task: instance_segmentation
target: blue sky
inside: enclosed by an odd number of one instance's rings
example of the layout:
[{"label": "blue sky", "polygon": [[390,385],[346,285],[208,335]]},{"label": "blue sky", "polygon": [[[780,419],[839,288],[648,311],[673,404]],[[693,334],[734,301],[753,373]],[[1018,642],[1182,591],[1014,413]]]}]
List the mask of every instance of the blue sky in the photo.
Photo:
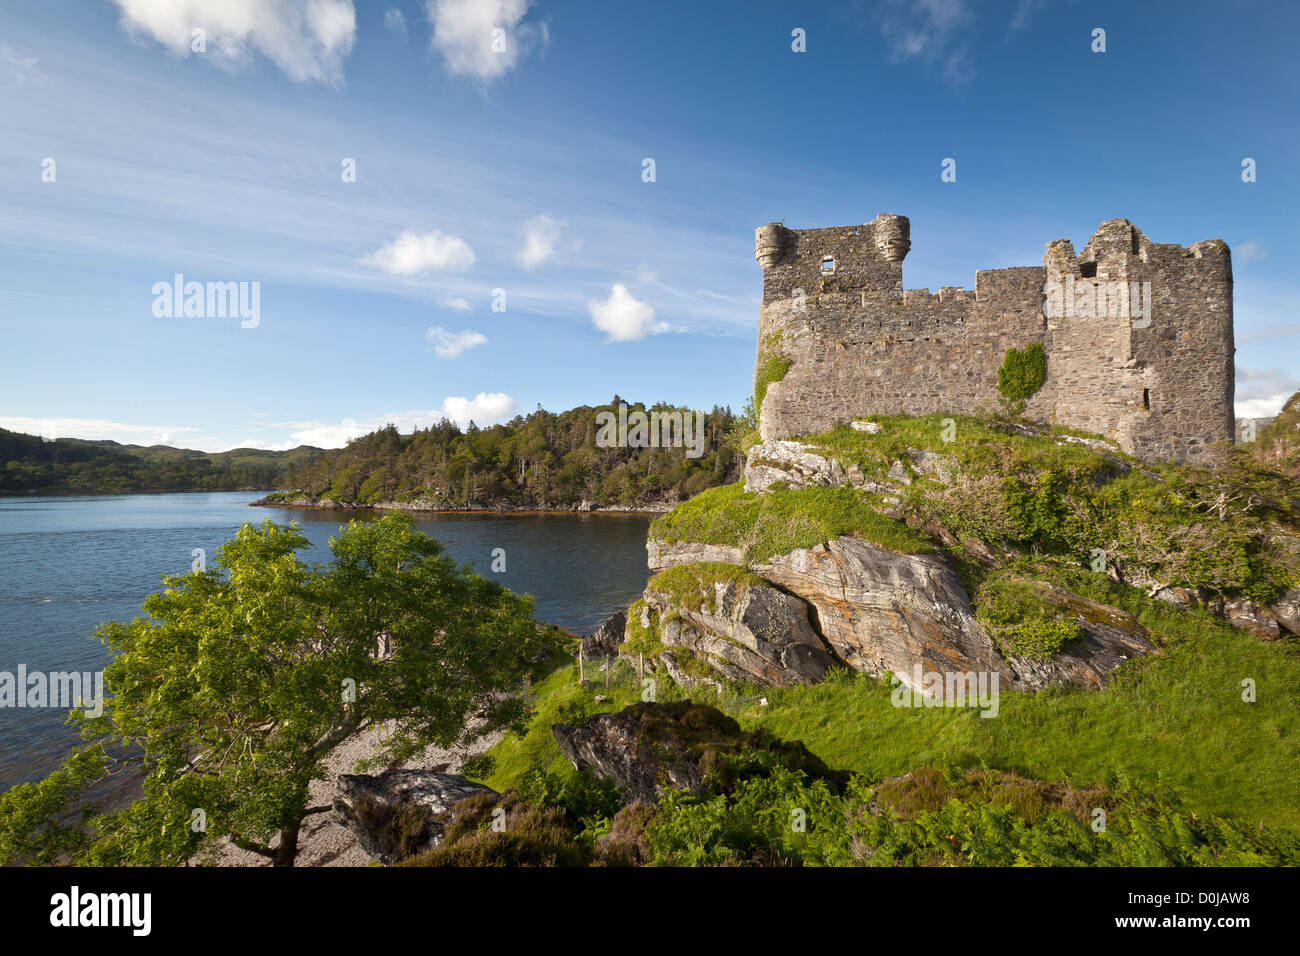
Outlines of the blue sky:
[{"label": "blue sky", "polygon": [[[1297,302],[1297,6],[1289,3],[942,1],[856,3],[609,3],[512,0],[7,0],[0,12],[0,326],[4,343],[0,425],[35,433],[200,447],[334,445],[392,419],[405,430],[446,416],[485,424],[542,406],[555,411],[612,398],[740,407],[751,387],[761,273],[753,258],[753,229],[775,219],[797,228],[867,222],[882,211],[911,217],[912,249],[903,268],[905,287],[972,286],[976,269],[1041,263],[1044,243],[1064,236],[1080,247],[1103,219],[1125,216],[1158,243],[1223,238],[1234,250],[1239,414],[1269,414],[1300,385]],[[153,286],[180,273],[187,281],[260,283],[260,319],[156,317]],[[940,182],[940,163],[957,159],[957,182]],[[1244,157],[1256,160],[1257,182],[1241,182]],[[806,53],[791,50],[793,29],[806,31]],[[1092,52],[1093,29],[1105,29],[1106,52]],[[205,29],[205,51],[192,51],[194,28]],[[356,182],[343,181],[346,159],[355,160]],[[644,159],[654,159],[655,181],[643,181]]]}]

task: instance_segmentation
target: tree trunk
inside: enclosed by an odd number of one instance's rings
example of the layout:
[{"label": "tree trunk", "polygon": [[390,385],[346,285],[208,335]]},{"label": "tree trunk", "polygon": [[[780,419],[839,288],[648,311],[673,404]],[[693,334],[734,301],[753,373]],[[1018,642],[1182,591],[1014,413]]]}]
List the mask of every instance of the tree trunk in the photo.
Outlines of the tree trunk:
[{"label": "tree trunk", "polygon": [[301,818],[293,823],[291,827],[281,830],[279,844],[275,849],[275,854],[272,860],[273,867],[293,867],[298,850],[298,843],[301,824]]}]

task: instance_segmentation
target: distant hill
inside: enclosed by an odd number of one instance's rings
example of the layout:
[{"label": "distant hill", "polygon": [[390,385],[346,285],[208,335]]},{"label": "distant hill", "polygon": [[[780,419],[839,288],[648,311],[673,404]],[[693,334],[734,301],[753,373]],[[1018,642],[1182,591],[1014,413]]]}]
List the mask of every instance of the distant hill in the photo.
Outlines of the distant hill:
[{"label": "distant hill", "polygon": [[216,453],[158,445],[124,445],[113,441],[63,438],[50,441],[37,436],[0,429],[0,493],[71,492],[197,491],[260,490],[277,486],[287,471],[305,468],[326,452],[310,445],[283,451],[242,448]]}]

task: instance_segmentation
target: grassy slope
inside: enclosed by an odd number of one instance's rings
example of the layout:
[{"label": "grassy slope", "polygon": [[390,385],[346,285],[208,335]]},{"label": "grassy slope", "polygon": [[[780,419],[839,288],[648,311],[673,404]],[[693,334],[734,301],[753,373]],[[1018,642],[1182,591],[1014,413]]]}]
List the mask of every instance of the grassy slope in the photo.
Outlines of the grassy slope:
[{"label": "grassy slope", "polygon": [[[1232,816],[1269,825],[1300,827],[1300,808],[1294,798],[1300,786],[1300,656],[1293,647],[1270,644],[1205,618],[1189,622],[1188,633],[1167,645],[1159,656],[1127,663],[1104,690],[1062,689],[1029,694],[1002,690],[998,717],[984,718],[972,709],[894,707],[889,687],[868,677],[841,672],[820,686],[752,689],[770,704],[721,702],[748,729],[762,725],[781,738],[802,741],[833,768],[853,770],[872,779],[901,774],[921,766],[982,764],[1040,779],[1064,779],[1079,784],[1105,784],[1120,774],[1141,787],[1179,789],[1189,810]],[[536,712],[525,737],[508,737],[491,750],[497,766],[484,782],[498,791],[513,785],[534,764],[558,774],[570,771],[550,732],[551,724],[573,717],[563,709],[581,707],[587,712],[618,710],[640,698],[634,672],[620,664],[621,677],[606,690],[595,668],[588,668],[589,686],[578,687],[576,666],[561,667],[535,686]],[[1256,681],[1257,702],[1243,703],[1241,681],[1248,676]],[[661,679],[659,699],[687,695]],[[704,702],[720,704],[715,694],[702,690],[692,695]],[[610,697],[604,705],[593,704],[596,693]]]},{"label": "grassy slope", "polygon": [[[1106,784],[1119,775],[1142,787],[1179,790],[1191,811],[1227,815],[1270,826],[1300,826],[1300,644],[1292,639],[1268,644],[1201,611],[1180,610],[1082,569],[1082,553],[1027,558],[1016,569],[1134,613],[1151,632],[1160,654],[1123,665],[1104,690],[1058,689],[1028,695],[1002,690],[999,716],[982,719],[975,710],[895,708],[888,686],[866,677],[844,674],[813,687],[751,689],[767,697],[769,707],[746,702],[729,707],[746,727],[764,726],[782,738],[800,740],[830,765],[876,778],[904,773],[920,766],[983,764],[1041,779],[1065,779],[1079,785]],[[659,537],[746,546],[750,561],[851,531],[907,551],[927,549],[925,538],[864,506],[853,491],[822,488],[751,495],[736,485],[706,491],[655,522],[651,532]],[[823,449],[873,472],[918,447],[958,458],[963,469],[1015,473],[1040,466],[1067,475],[1073,488],[1085,488],[1104,460],[1091,450],[1042,438],[1011,438],[972,419],[957,419],[959,442],[943,443],[938,417],[884,420],[886,431],[877,437],[843,428],[817,439]],[[622,680],[605,691],[594,668],[595,686],[577,687],[575,668],[563,667],[540,683],[534,723],[523,740],[509,737],[493,750],[500,763],[487,783],[498,789],[512,785],[531,764],[567,773],[549,726],[582,711],[616,710],[640,697],[640,686],[622,664]],[[1256,702],[1243,702],[1243,679],[1256,682]],[[660,678],[659,698],[687,694]],[[718,704],[713,692],[698,690],[695,697]],[[1121,480],[1125,485],[1152,480],[1137,474]],[[611,699],[598,707],[591,700],[602,692]],[[1184,521],[1185,510],[1164,520]]]}]

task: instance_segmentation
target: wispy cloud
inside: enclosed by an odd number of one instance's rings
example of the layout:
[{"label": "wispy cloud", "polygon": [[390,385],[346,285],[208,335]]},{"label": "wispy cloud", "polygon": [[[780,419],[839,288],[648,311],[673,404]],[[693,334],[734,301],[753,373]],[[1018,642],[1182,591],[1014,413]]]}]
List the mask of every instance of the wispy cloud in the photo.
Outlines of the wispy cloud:
[{"label": "wispy cloud", "polygon": [[405,17],[402,11],[397,8],[391,8],[385,11],[384,18],[384,24],[387,29],[404,37],[407,35],[407,27]]},{"label": "wispy cloud", "polygon": [[0,44],[0,84],[12,89],[43,83],[46,78],[37,68],[37,59],[22,56],[9,45]]},{"label": "wispy cloud", "polygon": [[390,423],[396,425],[401,432],[408,432],[416,428],[426,428],[445,419],[464,427],[471,421],[480,426],[496,423],[513,414],[517,406],[515,399],[504,393],[486,393],[480,392],[473,399],[454,396],[445,398],[440,407],[428,410],[416,410],[393,413],[364,420],[345,419],[336,425],[322,422],[298,423],[300,427],[292,433],[293,445],[306,444],[324,448],[342,447],[350,440],[372,432]]},{"label": "wispy cloud", "polygon": [[440,327],[431,327],[426,331],[425,340],[433,346],[438,357],[449,359],[459,357],[465,350],[487,342],[487,337],[473,330],[466,329],[459,332],[452,332]]},{"label": "wispy cloud", "polygon": [[523,22],[532,0],[426,0],[426,12],[432,27],[431,48],[442,57],[449,73],[489,81],[502,77],[533,51],[544,48],[550,40],[547,25],[541,22]]},{"label": "wispy cloud", "polygon": [[136,425],[100,419],[88,419],[68,417],[39,418],[15,416],[0,416],[0,427],[13,431],[50,438],[72,437],[93,440],[111,440],[126,444],[173,444],[182,435],[199,431],[196,427],[161,425]]},{"label": "wispy cloud", "polygon": [[1244,264],[1266,258],[1268,253],[1257,241],[1250,240],[1233,247],[1231,251],[1234,262],[1238,264]]},{"label": "wispy cloud", "polygon": [[889,0],[880,8],[879,17],[880,28],[889,45],[891,58],[897,61],[916,59],[938,67],[946,80],[958,86],[973,79],[974,72],[966,30],[975,18],[966,0]]}]

